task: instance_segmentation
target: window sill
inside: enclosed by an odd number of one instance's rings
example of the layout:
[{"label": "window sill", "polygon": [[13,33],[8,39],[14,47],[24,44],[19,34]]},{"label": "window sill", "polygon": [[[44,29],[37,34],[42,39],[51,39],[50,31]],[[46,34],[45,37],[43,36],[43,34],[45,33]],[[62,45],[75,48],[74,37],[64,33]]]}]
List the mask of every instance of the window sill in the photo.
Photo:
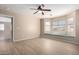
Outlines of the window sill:
[{"label": "window sill", "polygon": [[63,35],[53,34],[47,33],[43,33],[46,35],[50,35],[57,36],[66,37],[70,37],[75,38],[77,36],[73,36]]}]

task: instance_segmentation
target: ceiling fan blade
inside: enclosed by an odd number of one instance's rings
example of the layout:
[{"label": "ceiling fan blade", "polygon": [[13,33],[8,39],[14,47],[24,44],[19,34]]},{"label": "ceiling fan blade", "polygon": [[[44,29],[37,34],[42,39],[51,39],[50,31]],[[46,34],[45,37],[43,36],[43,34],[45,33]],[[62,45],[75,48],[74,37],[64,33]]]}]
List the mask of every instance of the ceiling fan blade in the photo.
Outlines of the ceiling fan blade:
[{"label": "ceiling fan blade", "polygon": [[42,12],[42,15],[44,15],[44,12]]},{"label": "ceiling fan blade", "polygon": [[42,9],[42,11],[51,11],[51,9]]},{"label": "ceiling fan blade", "polygon": [[33,10],[37,10],[38,9],[32,8],[29,9]]},{"label": "ceiling fan blade", "polygon": [[36,13],[32,13],[35,14],[39,11],[34,12]]},{"label": "ceiling fan blade", "polygon": [[43,4],[40,5],[43,7],[45,7],[45,5]]}]

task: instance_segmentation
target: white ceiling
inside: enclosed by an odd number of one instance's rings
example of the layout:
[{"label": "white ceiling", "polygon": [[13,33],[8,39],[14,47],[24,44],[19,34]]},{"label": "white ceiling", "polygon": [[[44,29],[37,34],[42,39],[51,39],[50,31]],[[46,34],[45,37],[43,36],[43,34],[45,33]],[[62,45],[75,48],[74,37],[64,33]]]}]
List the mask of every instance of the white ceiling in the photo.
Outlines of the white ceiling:
[{"label": "white ceiling", "polygon": [[[40,14],[39,13],[35,14],[35,16],[48,17],[53,17],[63,15],[73,11],[77,9],[79,9],[79,4],[45,4],[45,8],[48,8],[53,10],[50,12],[45,12],[45,15],[43,16]],[[32,8],[37,8],[38,4],[0,4],[0,8],[1,10],[5,10],[17,13],[23,14],[27,13],[25,14],[29,14],[34,15],[32,14],[36,11],[34,10],[29,9]],[[49,15],[52,14],[52,16]]]}]

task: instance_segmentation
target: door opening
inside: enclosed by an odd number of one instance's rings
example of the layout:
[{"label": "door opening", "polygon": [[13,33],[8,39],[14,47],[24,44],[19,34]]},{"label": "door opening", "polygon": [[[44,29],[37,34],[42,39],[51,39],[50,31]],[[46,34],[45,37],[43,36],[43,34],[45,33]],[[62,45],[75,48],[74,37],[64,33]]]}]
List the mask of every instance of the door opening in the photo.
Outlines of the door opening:
[{"label": "door opening", "polygon": [[0,40],[11,40],[12,42],[13,38],[13,17],[10,17],[0,16]]}]

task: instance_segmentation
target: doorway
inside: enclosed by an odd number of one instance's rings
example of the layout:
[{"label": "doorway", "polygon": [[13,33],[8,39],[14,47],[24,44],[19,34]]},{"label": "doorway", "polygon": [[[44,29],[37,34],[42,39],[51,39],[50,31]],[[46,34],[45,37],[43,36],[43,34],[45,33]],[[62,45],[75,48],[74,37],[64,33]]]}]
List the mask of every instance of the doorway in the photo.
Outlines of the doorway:
[{"label": "doorway", "polygon": [[13,41],[13,17],[10,17],[0,16],[0,40],[4,41],[8,40]]}]

